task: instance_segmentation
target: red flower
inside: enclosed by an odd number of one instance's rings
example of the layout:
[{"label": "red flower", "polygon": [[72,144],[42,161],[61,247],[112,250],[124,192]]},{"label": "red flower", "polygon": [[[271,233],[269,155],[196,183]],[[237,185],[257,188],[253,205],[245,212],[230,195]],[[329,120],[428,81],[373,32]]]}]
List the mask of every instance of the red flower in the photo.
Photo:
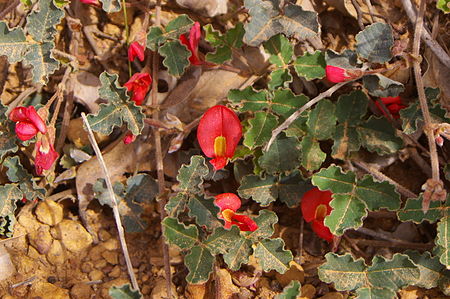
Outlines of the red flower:
[{"label": "red flower", "polygon": [[98,0],[78,0],[82,3],[86,4],[100,7],[100,4]]},{"label": "red flower", "polygon": [[332,193],[329,191],[321,191],[316,187],[315,187],[304,194],[301,201],[301,208],[304,220],[309,223],[312,222],[312,228],[315,233],[321,238],[329,242],[333,241],[333,236],[328,227],[324,226],[324,218],[331,213],[332,209],[329,204],[332,198]]},{"label": "red flower", "polygon": [[223,226],[227,229],[230,229],[232,225],[237,225],[241,231],[254,231],[259,228],[255,221],[248,216],[234,213],[239,209],[241,205],[241,201],[239,197],[232,193],[224,193],[216,196],[214,201],[215,205],[219,207],[221,211],[219,214],[219,218],[225,220],[225,225]]},{"label": "red flower", "polygon": [[20,140],[24,141],[28,140],[32,138],[39,132],[44,134],[48,131],[45,123],[42,119],[37,113],[34,106],[30,106],[28,107],[17,107],[13,109],[9,116],[10,120],[16,122],[15,132]]},{"label": "red flower", "polygon": [[330,65],[327,65],[325,69],[326,73],[326,76],[327,80],[333,83],[338,83],[350,80],[351,78],[347,73],[345,69],[338,67]]},{"label": "red flower", "polygon": [[[386,107],[391,114],[394,119],[398,119],[400,118],[399,111],[404,108],[406,108],[406,106],[401,103],[401,99],[400,96],[396,96],[398,97],[381,97],[380,99]],[[388,117],[385,112],[382,108],[379,102],[375,101],[375,104],[380,111],[387,117]]]},{"label": "red flower", "polygon": [[237,116],[233,111],[226,107],[221,105],[216,105],[207,110],[200,120],[197,132],[197,138],[202,150],[207,157],[213,158],[210,162],[216,170],[222,169],[228,163],[228,159],[233,157],[237,145],[242,136],[242,129],[241,124]]},{"label": "red flower", "polygon": [[147,73],[135,73],[129,80],[129,81],[124,84],[128,91],[133,93],[131,100],[135,102],[137,106],[138,105],[142,105],[143,102],[150,88],[152,81],[152,80],[151,76]]},{"label": "red flower", "polygon": [[128,57],[129,61],[134,61],[136,57],[142,62],[142,60],[143,62],[145,57],[144,54],[145,50],[144,47],[139,42],[135,41],[130,44],[128,50]]},{"label": "red flower", "polygon": [[135,141],[136,137],[135,135],[134,135],[130,132],[128,132],[123,139],[124,144],[129,144]]},{"label": "red flower", "polygon": [[182,44],[186,45],[191,53],[189,60],[192,65],[199,65],[203,64],[203,61],[199,58],[198,53],[198,47],[199,41],[201,37],[201,33],[200,24],[197,22],[195,22],[189,33],[189,40],[186,33],[180,36],[180,40]]},{"label": "red flower", "polygon": [[45,136],[45,139],[37,141],[35,145],[36,152],[35,163],[35,167],[37,175],[42,175],[43,170],[49,170],[59,155],[55,150],[53,144],[49,142]]}]

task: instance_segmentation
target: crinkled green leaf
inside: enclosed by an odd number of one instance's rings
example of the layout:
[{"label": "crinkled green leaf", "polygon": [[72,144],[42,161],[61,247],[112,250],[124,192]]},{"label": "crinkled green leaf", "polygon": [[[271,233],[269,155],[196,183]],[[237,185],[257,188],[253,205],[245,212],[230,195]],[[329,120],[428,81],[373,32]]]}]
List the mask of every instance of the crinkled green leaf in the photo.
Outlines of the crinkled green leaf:
[{"label": "crinkled green leaf", "polygon": [[155,199],[158,194],[158,184],[154,178],[147,174],[137,174],[127,179],[126,198],[139,203],[149,203]]},{"label": "crinkled green leaf", "polygon": [[168,243],[175,245],[182,249],[188,249],[192,247],[197,243],[198,239],[198,230],[196,226],[192,224],[186,226],[182,223],[179,222],[176,218],[166,217],[162,222],[164,230],[164,236]]},{"label": "crinkled green leaf", "polygon": [[397,97],[400,93],[404,91],[404,87],[402,83],[395,81],[384,76],[379,74],[374,74],[370,75],[363,76],[363,86],[368,90],[369,94],[375,97]]},{"label": "crinkled green leaf", "polygon": [[284,203],[291,208],[295,207],[299,204],[300,200],[304,193],[311,189],[311,184],[302,177],[299,171],[295,171],[287,176],[281,175],[276,185],[278,188],[278,197],[280,201]]},{"label": "crinkled green leaf", "polygon": [[102,85],[99,91],[100,97],[108,100],[109,104],[101,104],[100,109],[97,114],[90,114],[87,118],[92,130],[107,135],[111,134],[114,127],[120,127],[122,123],[126,123],[128,128],[133,135],[139,135],[144,126],[144,120],[145,116],[140,107],[136,106],[134,102],[130,101],[125,88],[119,86],[118,81],[118,75],[114,74],[112,75],[104,71],[100,76],[100,80]]},{"label": "crinkled green leaf", "polygon": [[194,246],[191,250],[189,254],[185,256],[184,262],[189,271],[188,275],[186,277],[187,282],[193,284],[199,284],[207,282],[209,278],[209,276],[212,272],[215,259],[211,252],[206,248],[198,246]]},{"label": "crinkled green leaf", "polygon": [[364,202],[353,193],[349,194],[333,194],[333,199],[330,203],[332,210],[331,214],[326,217],[324,223],[330,230],[333,234],[338,235],[343,235],[345,229],[352,228],[357,228],[361,227],[363,223],[363,218],[367,217],[367,207]]},{"label": "crinkled green leaf", "polygon": [[118,12],[122,10],[121,0],[100,0],[102,3],[102,7],[105,12],[109,13]]},{"label": "crinkled green leaf", "polygon": [[258,216],[254,218],[254,220],[259,228],[252,232],[246,232],[246,238],[254,241],[258,241],[262,239],[270,238],[274,233],[274,226],[278,221],[278,217],[275,212],[268,210],[261,210]]},{"label": "crinkled green leaf", "polygon": [[402,209],[397,212],[398,218],[401,222],[408,221],[412,221],[416,223],[420,223],[426,220],[433,223],[439,220],[442,214],[443,209],[440,202],[436,201],[431,201],[427,213],[423,213],[422,203],[423,199],[421,194],[418,199],[411,198],[407,200],[405,205]]},{"label": "crinkled green leaf", "polygon": [[383,155],[395,153],[402,148],[403,144],[402,139],[396,135],[395,129],[389,121],[385,117],[378,118],[372,115],[368,120],[360,125],[357,129],[362,145],[368,149],[369,151],[378,153],[379,155]]},{"label": "crinkled green leaf", "polygon": [[203,243],[210,251],[214,255],[220,254],[224,254],[235,247],[235,244],[239,242],[243,238],[240,234],[240,230],[237,226],[233,225],[230,230],[228,230],[222,227],[217,227],[214,231]]},{"label": "crinkled green leaf", "polygon": [[192,54],[191,53],[186,46],[181,44],[180,40],[175,40],[167,42],[159,48],[159,52],[164,58],[163,65],[167,67],[169,74],[178,77],[182,75],[187,67],[190,65],[189,58]]},{"label": "crinkled green leaf", "polygon": [[440,220],[437,225],[437,236],[435,241],[436,245],[440,246],[442,250],[439,259],[442,264],[448,269],[450,269],[450,211],[448,205],[443,211]]},{"label": "crinkled green leaf", "polygon": [[[406,108],[400,110],[400,116],[402,120],[402,126],[404,134],[411,134],[417,131],[419,127],[423,122],[423,117],[420,106],[418,102],[414,102]],[[432,104],[429,98],[429,111],[433,122],[438,123],[449,123],[450,119],[446,115],[446,110],[439,104]]]},{"label": "crinkled green leaf", "polygon": [[48,76],[54,73],[60,67],[59,61],[55,60],[51,51],[55,46],[53,42],[45,42],[41,44],[28,44],[28,50],[24,57],[25,64],[32,66],[32,72],[33,82],[42,84],[46,84],[48,80]]},{"label": "crinkled green leaf", "polygon": [[327,253],[325,257],[327,261],[318,268],[318,275],[321,281],[328,283],[334,283],[334,288],[339,291],[351,290],[358,289],[367,284],[366,271],[367,266],[365,264],[362,258],[355,260],[349,252],[343,255],[339,255],[334,253]]},{"label": "crinkled green leaf", "polygon": [[243,43],[242,40],[245,32],[242,23],[237,23],[234,28],[226,31],[226,33],[222,34],[214,29],[211,24],[204,25],[205,35],[205,40],[211,43],[216,48],[215,52],[206,54],[206,60],[210,62],[218,64],[222,64],[232,59],[232,55],[234,50],[241,48]]},{"label": "crinkled green leaf", "polygon": [[165,204],[165,209],[169,217],[178,217],[179,214],[185,210],[188,198],[187,194],[183,192],[179,192],[176,196],[170,198],[166,205]]},{"label": "crinkled green leaf", "polygon": [[182,166],[179,170],[177,177],[179,184],[179,189],[183,192],[193,193],[197,194],[203,191],[201,185],[203,182],[204,177],[208,175],[209,170],[205,163],[205,159],[201,156],[195,155],[197,156],[192,156],[190,160],[190,164]]},{"label": "crinkled green leaf", "polygon": [[191,196],[188,203],[189,213],[189,217],[194,217],[197,224],[201,226],[205,226],[211,229],[220,224],[217,218],[217,214],[221,211],[218,207],[214,205],[212,198],[205,198],[201,196]]},{"label": "crinkled green leaf", "polygon": [[392,29],[390,25],[385,23],[378,22],[368,26],[363,30],[356,35],[356,50],[359,55],[364,58],[373,63],[381,63],[388,62],[392,57],[392,49],[394,42]]},{"label": "crinkled green leaf", "polygon": [[256,247],[254,251],[255,256],[258,260],[263,270],[267,272],[267,271],[274,270],[282,274],[286,272],[290,268],[289,264],[293,258],[291,251],[284,249],[285,244],[282,238],[278,238],[274,239],[265,239],[257,243]]},{"label": "crinkled green leaf", "polygon": [[293,46],[290,42],[283,34],[278,34],[273,36],[267,41],[263,43],[264,48],[267,53],[270,54],[269,61],[274,64],[278,67],[283,68],[287,68],[292,59],[294,50]]},{"label": "crinkled green leaf", "polygon": [[236,241],[234,245],[227,253],[223,255],[224,260],[230,270],[235,271],[239,270],[242,264],[248,263],[250,257],[253,251],[252,247],[252,241],[244,238],[241,238]]},{"label": "crinkled green leaf", "polygon": [[325,169],[321,169],[321,171],[313,175],[312,180],[313,185],[317,186],[321,190],[329,190],[335,194],[342,193],[349,193],[353,191],[354,186],[356,182],[356,175],[352,172],[343,173],[341,168],[338,166],[332,165]]},{"label": "crinkled green leaf", "polygon": [[275,296],[275,299],[294,299],[298,298],[301,294],[301,286],[300,282],[296,280],[292,280],[283,290],[284,291],[280,294]]},{"label": "crinkled green leaf", "polygon": [[268,107],[268,101],[267,97],[268,97],[267,91],[263,90],[257,91],[250,86],[242,90],[234,89],[229,91],[228,95],[228,99],[234,104],[238,105],[238,110],[242,112],[251,111],[255,112],[260,111]]},{"label": "crinkled green leaf", "polygon": [[[309,101],[308,97],[302,94],[300,95],[296,95],[289,89],[278,89],[273,92],[273,97],[271,100],[271,110],[284,118],[290,117],[289,116]],[[306,115],[302,112],[302,116]]]},{"label": "crinkled green leaf", "polygon": [[132,289],[130,285],[128,284],[124,284],[126,285],[118,286],[114,286],[110,287],[109,292],[109,294],[112,298],[117,299],[138,299],[142,298],[142,294],[137,290]]},{"label": "crinkled green leaf", "polygon": [[289,85],[293,80],[293,78],[289,70],[290,69],[276,69],[270,73],[269,78],[268,87],[270,90],[274,90],[278,88],[287,88]]},{"label": "crinkled green leaf", "polygon": [[325,71],[326,63],[324,54],[320,51],[317,51],[311,54],[307,52],[303,55],[298,57],[297,58],[294,63],[294,68],[299,77],[303,77],[307,80],[320,79],[325,77]]},{"label": "crinkled green leaf", "polygon": [[56,6],[53,2],[53,0],[40,0],[38,4],[34,10],[28,15],[26,29],[28,33],[32,36],[35,41],[40,42],[52,42],[57,32],[55,26],[59,24],[64,16],[64,11]]},{"label": "crinkled green leaf", "polygon": [[263,180],[259,176],[253,175],[247,175],[242,179],[241,184],[238,190],[239,195],[244,198],[248,198],[252,197],[254,201],[259,202],[262,206],[266,206],[277,199],[277,191],[274,187],[276,183],[276,177],[270,176],[266,176]]},{"label": "crinkled green leaf", "polygon": [[437,0],[436,7],[445,13],[450,13],[450,0]]},{"label": "crinkled green leaf", "polygon": [[308,135],[302,139],[301,143],[301,165],[310,171],[319,169],[322,164],[326,158],[326,154],[321,150],[319,142],[312,137]]},{"label": "crinkled green leaf", "polygon": [[2,128],[0,131],[0,163],[5,155],[16,152],[18,150],[18,146],[16,144],[16,138],[15,134],[14,129],[15,124],[8,119],[7,112],[8,108],[0,103],[0,128]]},{"label": "crinkled green leaf", "polygon": [[168,40],[178,40],[181,34],[188,32],[194,24],[194,21],[184,14],[179,16],[175,19],[169,22],[164,29],[155,26],[150,28],[149,32],[147,36],[147,47],[154,51],[156,50],[157,46],[161,45]]},{"label": "crinkled green leaf", "polygon": [[261,146],[268,142],[271,136],[272,131],[276,128],[278,122],[276,116],[268,112],[256,112],[254,118],[249,120],[250,127],[248,131],[244,135],[244,139],[243,144],[252,150],[256,147]]},{"label": "crinkled green leaf", "polygon": [[15,213],[16,205],[16,201],[21,200],[23,196],[23,194],[16,184],[6,184],[4,185],[0,185],[0,217],[5,217],[10,214],[14,214]]},{"label": "crinkled green leaf", "polygon": [[286,137],[279,136],[271,145],[269,149],[265,152],[263,154],[258,160],[260,167],[270,174],[283,173],[289,172],[297,168],[300,164],[299,157],[300,159],[300,152],[298,148],[298,140],[293,137],[286,138]]},{"label": "crinkled green leaf", "polygon": [[439,258],[437,256],[433,256],[428,252],[423,252],[422,254],[416,251],[410,250],[406,250],[404,253],[413,261],[420,271],[420,277],[418,281],[414,284],[419,287],[429,289],[434,288],[441,284],[449,283],[450,279],[450,271],[445,269],[445,267],[439,262]]},{"label": "crinkled green leaf", "polygon": [[357,66],[357,60],[358,58],[356,52],[351,50],[345,50],[341,53],[334,52],[333,50],[327,50],[325,53],[325,60],[327,65],[329,65],[339,67],[346,69],[350,69],[358,67]]},{"label": "crinkled green leaf", "polygon": [[10,29],[6,22],[0,22],[0,55],[6,55],[10,63],[18,62],[23,60],[25,54],[28,50],[29,43],[26,40],[26,38],[22,28],[16,28]]},{"label": "crinkled green leaf", "polygon": [[287,36],[299,39],[305,39],[319,34],[319,25],[316,12],[304,11],[300,6],[288,3],[284,8],[284,14],[280,14],[279,4],[279,0],[245,0],[244,5],[249,11],[252,20],[244,26],[245,29],[244,42],[251,46],[257,46],[278,33],[283,33]]},{"label": "crinkled green leaf", "polygon": [[374,211],[383,208],[393,211],[399,209],[401,204],[400,196],[395,190],[394,186],[387,182],[378,182],[374,180],[372,176],[366,175],[358,181],[356,188],[356,196],[364,201],[370,211]]},{"label": "crinkled green leaf", "polygon": [[323,140],[331,138],[335,130],[336,125],[335,104],[328,100],[321,100],[309,114],[309,117],[307,123],[308,129],[310,136],[318,140]]}]

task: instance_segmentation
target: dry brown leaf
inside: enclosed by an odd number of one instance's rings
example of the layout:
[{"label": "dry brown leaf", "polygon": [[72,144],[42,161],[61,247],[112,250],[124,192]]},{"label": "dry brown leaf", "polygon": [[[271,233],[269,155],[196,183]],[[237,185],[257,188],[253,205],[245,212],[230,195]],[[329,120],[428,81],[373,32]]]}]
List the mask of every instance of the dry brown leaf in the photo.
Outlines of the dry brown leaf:
[{"label": "dry brown leaf", "polygon": [[201,14],[208,17],[213,17],[218,15],[227,13],[227,8],[228,0],[176,0],[177,4],[185,8],[192,10],[197,13]]},{"label": "dry brown leaf", "polygon": [[294,261],[290,261],[290,269],[283,274],[278,273],[276,274],[276,278],[281,285],[283,287],[287,286],[292,280],[296,280],[303,284],[304,280],[304,272],[303,268],[299,264]]}]

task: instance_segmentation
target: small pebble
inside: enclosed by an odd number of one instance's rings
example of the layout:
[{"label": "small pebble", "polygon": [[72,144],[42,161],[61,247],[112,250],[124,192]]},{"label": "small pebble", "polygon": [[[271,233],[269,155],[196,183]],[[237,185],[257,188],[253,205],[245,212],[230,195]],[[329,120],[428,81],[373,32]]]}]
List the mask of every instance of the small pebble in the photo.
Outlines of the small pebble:
[{"label": "small pebble", "polygon": [[103,279],[104,275],[105,274],[101,271],[96,269],[96,270],[91,271],[88,276],[89,276],[89,277],[92,281],[101,280]]}]

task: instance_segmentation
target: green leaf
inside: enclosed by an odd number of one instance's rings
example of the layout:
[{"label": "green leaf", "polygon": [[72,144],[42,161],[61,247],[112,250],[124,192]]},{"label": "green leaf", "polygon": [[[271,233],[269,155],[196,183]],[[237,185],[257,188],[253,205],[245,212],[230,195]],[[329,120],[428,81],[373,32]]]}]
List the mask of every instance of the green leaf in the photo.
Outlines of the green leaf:
[{"label": "green leaf", "polygon": [[330,203],[332,210],[331,214],[326,217],[324,223],[330,230],[333,234],[338,235],[343,235],[345,229],[352,228],[357,228],[361,227],[363,223],[363,218],[367,217],[367,212],[365,203],[359,198],[354,194],[333,194],[333,199]]},{"label": "green leaf", "polygon": [[288,138],[279,136],[272,144],[269,149],[265,152],[263,154],[258,160],[260,167],[266,171],[271,174],[282,173],[286,173],[291,171],[297,168],[300,164],[299,158],[300,156],[300,152],[298,148],[298,140],[293,137]]},{"label": "green leaf", "polygon": [[[296,95],[289,89],[278,89],[274,91],[273,99],[271,101],[271,107],[272,111],[284,118],[288,117],[297,110],[309,101],[308,97],[302,94],[300,95]],[[305,116],[307,114],[302,112],[301,116]]]},{"label": "green leaf", "polygon": [[5,217],[10,214],[14,215],[16,207],[16,201],[20,200],[23,198],[23,194],[19,188],[18,189],[17,184],[6,184],[0,186],[0,217]]},{"label": "green leaf", "polygon": [[222,227],[217,227],[214,231],[203,243],[210,252],[214,255],[227,253],[230,250],[235,247],[235,244],[239,242],[242,238],[240,234],[240,229],[235,225],[229,230]]},{"label": "green leaf", "polygon": [[287,176],[281,175],[276,185],[278,189],[278,197],[280,201],[284,203],[290,208],[296,207],[299,204],[300,200],[304,193],[311,189],[311,184],[304,179],[301,175],[299,171],[295,171]]},{"label": "green leaf", "polygon": [[437,0],[436,7],[441,10],[445,13],[450,13],[450,0]]},{"label": "green leaf", "polygon": [[302,56],[297,57],[294,63],[294,68],[299,77],[303,77],[309,81],[315,79],[320,79],[325,77],[325,71],[326,63],[324,54],[320,51],[317,51],[312,54],[307,52]]},{"label": "green leaf", "polygon": [[321,100],[310,113],[307,123],[308,129],[310,136],[318,140],[323,140],[330,139],[335,131],[336,117],[335,108],[335,104],[328,100]]},{"label": "green leaf", "polygon": [[15,124],[8,119],[7,113],[8,107],[7,107],[0,103],[0,127],[2,128],[0,131],[0,163],[5,155],[16,152],[18,150],[18,146],[16,144],[16,138],[14,130]]},{"label": "green leaf", "polygon": [[181,249],[188,249],[192,247],[197,243],[198,239],[198,230],[196,226],[192,224],[187,226],[181,223],[175,218],[166,217],[162,222],[162,224],[164,229],[163,234],[168,243],[178,246]]},{"label": "green leaf", "polygon": [[321,150],[319,142],[312,137],[308,135],[302,139],[301,144],[301,165],[307,169],[311,171],[319,169],[322,164],[326,158],[326,154]]},{"label": "green leaf", "polygon": [[368,120],[360,125],[357,129],[362,145],[368,149],[369,151],[378,153],[379,155],[383,155],[395,153],[402,148],[403,144],[402,139],[396,135],[396,132],[391,123],[385,118],[376,118],[375,116],[371,116]]},{"label": "green leaf", "polygon": [[[14,215],[14,213],[12,213],[0,218],[0,235],[10,238],[11,237],[13,237],[14,231],[14,227],[17,221]],[[1,185],[0,187],[1,189]],[[1,198],[1,194],[0,196]]]},{"label": "green leaf", "polygon": [[284,291],[280,294],[275,296],[275,299],[294,299],[298,298],[301,294],[301,285],[299,281],[293,280],[282,290]]},{"label": "green leaf", "polygon": [[442,264],[448,269],[450,269],[450,212],[448,206],[443,212],[440,220],[437,225],[437,236],[435,241],[436,245],[440,246],[442,250],[439,259]]},{"label": "green leaf", "polygon": [[246,238],[256,242],[260,240],[270,238],[274,233],[274,226],[278,221],[278,217],[275,212],[268,210],[260,210],[259,215],[253,219],[258,224],[258,229],[252,232],[246,232]]},{"label": "green leaf", "polygon": [[183,192],[179,192],[176,196],[170,198],[166,205],[165,204],[165,209],[169,217],[178,217],[179,214],[185,210],[188,198],[187,194]]},{"label": "green leaf", "polygon": [[198,246],[194,246],[191,250],[189,254],[185,256],[185,264],[189,271],[188,275],[186,277],[187,282],[191,284],[199,284],[204,283],[209,280],[209,276],[213,270],[214,261],[215,259],[208,249]]},{"label": "green leaf", "polygon": [[188,203],[189,213],[189,217],[194,217],[196,222],[199,226],[205,226],[211,229],[220,224],[217,218],[217,214],[221,211],[218,207],[214,205],[212,198],[205,198],[201,196],[191,196]]},{"label": "green leaf", "polygon": [[333,253],[328,253],[325,256],[327,262],[318,268],[319,279],[327,283],[333,283],[337,291],[349,291],[357,289],[360,298],[394,298],[396,291],[403,287],[414,283],[419,278],[420,272],[418,268],[412,262],[406,255],[396,253],[391,260],[387,260],[383,257],[377,256],[373,258],[371,266],[366,266],[362,258],[355,261],[350,254],[340,255]]},{"label": "green leaf", "polygon": [[389,24],[379,22],[368,26],[363,30],[356,35],[356,50],[359,55],[364,58],[373,63],[381,63],[388,62],[392,57],[392,52],[391,50],[394,44],[392,28]]},{"label": "green leaf", "polygon": [[33,201],[38,198],[43,200],[45,197],[46,190],[38,186],[32,176],[21,164],[18,156],[14,156],[12,157],[8,157],[3,161],[2,165],[8,168],[6,173],[10,181],[14,183],[18,183],[20,190],[25,198],[30,201]]},{"label": "green leaf", "polygon": [[126,198],[134,202],[141,203],[149,203],[155,199],[158,194],[158,186],[157,182],[154,178],[147,174],[137,174],[127,179]]},{"label": "green leaf", "polygon": [[287,68],[292,59],[294,50],[293,46],[290,42],[283,34],[278,34],[273,36],[267,41],[263,43],[264,48],[267,53],[270,54],[269,61],[274,64],[278,67],[283,68]]},{"label": "green leaf", "polygon": [[55,48],[54,42],[45,42],[41,44],[28,44],[28,50],[24,57],[25,64],[33,66],[32,71],[33,82],[38,83],[45,85],[48,80],[48,76],[54,73],[60,67],[59,61],[55,60],[51,51]]},{"label": "green leaf", "polygon": [[227,253],[223,255],[224,260],[230,270],[235,271],[239,270],[242,264],[247,264],[251,255],[253,251],[251,245],[252,247],[252,241],[244,238],[241,238],[236,241],[234,245]]},{"label": "green leaf", "polygon": [[[403,121],[402,123],[402,127],[405,134],[411,134],[417,131],[419,127],[423,122],[423,117],[422,112],[420,106],[418,102],[414,102],[404,109],[400,110],[400,116]],[[435,104],[430,103],[432,102],[428,98],[429,106],[429,110],[431,118],[434,123],[449,123],[450,119],[446,115],[446,110],[439,103]]]},{"label": "green leaf", "polygon": [[394,186],[387,182],[378,182],[374,181],[373,177],[369,175],[365,175],[362,179],[358,180],[356,188],[356,196],[366,203],[366,205],[370,211],[374,211],[383,208],[393,211],[399,209],[401,204],[400,196],[395,190]]},{"label": "green leaf", "polygon": [[159,52],[164,58],[163,63],[168,69],[169,74],[178,77],[182,75],[187,67],[190,65],[189,58],[192,54],[191,53],[186,46],[181,44],[179,40],[166,42],[163,46],[159,48]]},{"label": "green leaf", "polygon": [[390,79],[382,75],[378,74],[371,75],[367,75],[363,77],[363,86],[368,90],[369,94],[375,97],[395,97],[404,91],[404,85],[401,83]]},{"label": "green leaf", "polygon": [[284,88],[288,87],[291,82],[293,81],[293,77],[290,73],[289,69],[278,69],[273,71],[272,71],[269,76],[268,88],[271,90],[274,90],[278,88],[284,87]]},{"label": "green leaf", "polygon": [[234,50],[242,47],[243,42],[242,41],[245,32],[242,23],[237,23],[233,29],[227,30],[225,34],[222,34],[214,29],[211,24],[204,25],[205,35],[205,40],[207,41],[216,48],[215,52],[206,54],[206,61],[218,64],[222,64],[232,59],[232,55]]},{"label": "green leaf", "polygon": [[59,24],[64,16],[64,11],[53,4],[53,0],[39,0],[37,8],[33,12],[28,15],[26,29],[28,33],[32,36],[35,41],[42,42],[52,42],[57,32],[55,26]]},{"label": "green leaf", "polygon": [[118,12],[122,10],[121,1],[122,0],[100,0],[102,3],[102,7],[105,12],[109,13]]},{"label": "green leaf", "polygon": [[420,223],[426,220],[433,223],[439,220],[442,214],[443,210],[440,202],[436,201],[431,201],[430,206],[427,212],[428,213],[424,213],[422,207],[422,203],[423,199],[421,194],[418,199],[411,199],[413,198],[407,200],[405,205],[402,209],[397,212],[398,219],[403,222],[406,221],[412,221],[415,223]]},{"label": "green leaf", "polygon": [[339,166],[331,165],[329,168],[323,169],[319,172],[313,175],[312,180],[313,185],[317,186],[321,190],[330,190],[333,194],[344,193],[348,193],[352,192],[356,181],[356,175],[352,172],[343,173],[341,168]]},{"label": "green leaf", "polygon": [[0,55],[7,55],[9,63],[15,63],[23,60],[24,56],[28,50],[28,44],[24,33],[22,28],[15,28],[11,30],[5,22],[0,22]]},{"label": "green leaf", "polygon": [[238,190],[239,195],[244,198],[248,198],[252,197],[254,201],[255,201],[261,204],[261,206],[268,206],[272,202],[276,200],[277,196],[277,191],[274,187],[276,183],[276,177],[270,176],[266,176],[263,180],[259,176],[253,175],[247,175],[242,179],[241,184]]},{"label": "green leaf", "polygon": [[276,116],[268,112],[255,112],[255,117],[249,120],[250,127],[248,131],[244,135],[244,139],[243,144],[252,150],[256,147],[261,146],[268,142],[271,136],[272,131],[276,128],[278,122]]},{"label": "green leaf", "polygon": [[349,50],[345,50],[341,53],[334,52],[333,50],[327,50],[325,54],[325,60],[327,65],[329,65],[339,67],[346,69],[352,69],[357,68],[357,62],[358,58],[355,51]]},{"label": "green leaf", "polygon": [[126,285],[118,286],[112,286],[109,290],[109,294],[112,298],[117,299],[138,299],[142,298],[142,294],[137,290],[133,290],[129,284],[124,284]]},{"label": "green leaf", "polygon": [[245,29],[244,42],[251,46],[257,46],[271,37],[279,33],[283,33],[289,37],[295,37],[298,39],[305,39],[319,34],[319,24],[317,18],[317,13],[309,11],[305,11],[299,6],[288,3],[284,8],[284,14],[280,14],[279,4],[279,0],[270,0],[266,1],[260,0],[245,0],[244,5],[249,11],[252,20],[244,26]]},{"label": "green leaf", "polygon": [[119,86],[118,81],[118,75],[114,74],[112,75],[104,71],[100,76],[100,80],[102,85],[99,91],[100,97],[109,101],[109,104],[101,104],[99,112],[96,114],[89,114],[87,118],[92,130],[100,133],[104,135],[110,135],[116,126],[120,127],[124,121],[127,125],[127,127],[133,135],[139,135],[144,127],[144,120],[145,116],[140,107],[136,106],[134,102],[130,101],[125,88]]},{"label": "green leaf", "polygon": [[201,156],[196,155],[191,157],[189,165],[183,165],[179,170],[177,177],[179,184],[179,189],[183,192],[187,192],[197,194],[202,192],[202,188],[201,186],[203,182],[204,177],[208,175],[209,170],[205,163],[205,159]]},{"label": "green leaf", "polygon": [[449,282],[450,278],[450,271],[445,269],[445,267],[439,262],[439,258],[436,256],[432,257],[429,252],[423,252],[421,255],[419,252],[411,250],[406,250],[404,253],[413,261],[420,271],[420,277],[418,281],[414,284],[419,287],[429,289],[434,288],[441,284]]},{"label": "green leaf", "polygon": [[161,45],[168,40],[178,40],[181,34],[188,32],[194,23],[187,15],[183,14],[168,23],[165,29],[158,27],[151,27],[147,36],[147,47],[154,51]]},{"label": "green leaf", "polygon": [[[105,179],[101,178],[100,178],[98,179],[97,179],[93,186],[93,189],[95,197],[99,202],[101,205],[105,205],[105,204],[112,208],[114,205],[112,201],[112,199],[108,190],[107,187]],[[118,204],[122,201],[125,194],[125,186],[120,182],[114,182],[113,186],[113,190],[115,195],[116,203]]]},{"label": "green leaf", "polygon": [[250,86],[242,90],[236,89],[230,90],[228,94],[228,99],[234,104],[238,105],[238,110],[241,112],[254,111],[252,112],[260,111],[268,107],[268,101],[267,97],[268,97],[267,91],[263,90],[259,91],[254,90],[253,87]]},{"label": "green leaf", "polygon": [[279,238],[274,239],[265,239],[257,243],[254,253],[260,264],[263,270],[267,272],[271,270],[274,270],[282,274],[286,272],[290,268],[289,264],[293,258],[291,251],[283,249],[285,245],[283,239]]}]

